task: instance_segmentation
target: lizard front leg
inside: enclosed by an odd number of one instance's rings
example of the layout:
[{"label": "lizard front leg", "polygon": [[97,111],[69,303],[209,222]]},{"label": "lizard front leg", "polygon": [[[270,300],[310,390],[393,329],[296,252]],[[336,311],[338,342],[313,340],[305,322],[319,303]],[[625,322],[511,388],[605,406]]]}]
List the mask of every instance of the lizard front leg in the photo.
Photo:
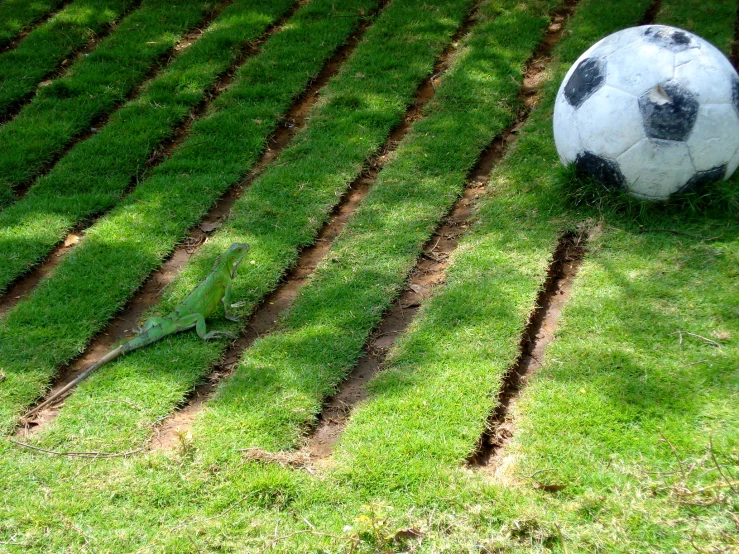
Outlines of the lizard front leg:
[{"label": "lizard front leg", "polygon": [[241,303],[231,304],[231,282],[229,281],[225,288],[224,294],[221,300],[224,306],[225,318],[230,321],[236,322],[240,321],[238,317],[236,317],[232,309],[244,304]]}]

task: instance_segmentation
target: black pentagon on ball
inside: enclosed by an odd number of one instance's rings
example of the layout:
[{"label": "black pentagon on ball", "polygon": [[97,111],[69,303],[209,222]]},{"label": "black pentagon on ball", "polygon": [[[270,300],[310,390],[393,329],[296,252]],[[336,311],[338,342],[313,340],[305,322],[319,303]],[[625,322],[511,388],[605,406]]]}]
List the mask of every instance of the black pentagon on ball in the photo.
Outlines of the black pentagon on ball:
[{"label": "black pentagon on ball", "polygon": [[565,86],[564,94],[567,100],[572,106],[576,108],[583,104],[586,100],[604,84],[605,80],[605,61],[600,58],[588,58],[579,63],[577,67],[570,77]]},{"label": "black pentagon on ball", "polygon": [[732,78],[732,100],[733,104],[738,116],[739,116],[739,79],[734,75]]},{"label": "black pentagon on ball", "polygon": [[727,170],[727,164],[724,164],[708,170],[698,172],[677,192],[682,193],[699,190],[709,184],[720,180],[724,178]]},{"label": "black pentagon on ball", "polygon": [[615,189],[621,189],[625,188],[625,179],[619,168],[617,163],[613,160],[594,154],[588,150],[578,154],[574,163],[578,176],[588,178],[594,179],[608,188]]},{"label": "black pentagon on ball", "polygon": [[666,140],[683,141],[687,139],[692,130],[698,115],[699,104],[694,95],[675,80],[671,79],[653,87],[639,98],[639,106],[643,121],[645,132],[648,137]]},{"label": "black pentagon on ball", "polygon": [[657,44],[661,47],[669,50],[673,52],[679,52],[696,46],[693,41],[690,35],[685,31],[678,29],[660,25],[650,25],[644,30],[644,35],[649,41]]}]

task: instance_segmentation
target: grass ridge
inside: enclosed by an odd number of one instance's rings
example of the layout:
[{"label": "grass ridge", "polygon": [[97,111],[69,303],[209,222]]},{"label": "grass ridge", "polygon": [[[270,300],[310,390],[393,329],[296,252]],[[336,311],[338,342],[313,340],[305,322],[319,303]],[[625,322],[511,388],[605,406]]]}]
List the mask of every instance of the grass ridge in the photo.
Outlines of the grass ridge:
[{"label": "grass ridge", "polygon": [[14,49],[0,54],[0,122],[6,122],[29,95],[33,94],[38,84],[62,64],[64,60],[73,55],[87,44],[96,44],[98,36],[108,33],[131,9],[135,9],[142,0],[73,0],[51,19],[35,29]]},{"label": "grass ridge", "polygon": [[108,123],[88,139],[75,144],[50,173],[41,177],[25,197],[0,213],[0,251],[5,252],[6,262],[0,269],[0,291],[6,290],[17,279],[45,257],[68,232],[80,224],[112,208],[129,189],[153,170],[153,164],[146,158],[172,136],[173,130],[189,120],[197,107],[201,113],[215,95],[213,89],[221,75],[245,61],[240,54],[286,11],[293,0],[282,0],[260,8],[260,3],[252,0],[239,0],[224,10],[192,45],[180,52],[158,76],[144,85],[141,94],[111,114]]},{"label": "grass ridge", "polygon": [[[430,74],[435,59],[447,44],[471,3],[467,0],[430,4],[424,0],[394,1],[382,12],[337,76],[327,86],[319,103],[310,114],[310,122],[295,138],[270,168],[254,181],[232,208],[230,218],[198,252],[175,282],[157,310],[164,312],[211,268],[213,257],[236,239],[252,245],[249,263],[243,265],[234,284],[234,294],[247,303],[243,311],[248,312],[278,283],[281,276],[297,257],[300,246],[309,244],[350,182],[360,174],[363,162],[377,150],[394,126],[400,122],[421,80]],[[91,416],[89,395],[99,398],[114,383],[119,395],[133,395],[130,400],[147,408],[141,412],[116,415],[118,429],[130,429],[131,437],[115,439],[117,447],[123,447],[124,441],[140,441],[148,436],[146,424],[168,413],[220,356],[226,344],[195,342],[189,334],[183,334],[170,341],[163,341],[138,357],[130,356],[89,381],[67,400],[65,407],[45,437],[51,442],[60,441],[65,425],[76,426]],[[153,399],[150,388],[166,374],[177,376],[166,381],[172,385]],[[97,427],[98,436],[88,439],[110,444],[112,428]],[[158,367],[156,374],[141,375],[142,369],[151,365]],[[424,2],[430,9],[420,15],[417,7]],[[174,369],[172,365],[172,351],[180,352]],[[338,151],[332,146],[339,143],[352,147]],[[140,382],[134,391],[126,382]]]},{"label": "grass ridge", "polygon": [[102,40],[95,50],[72,65],[63,77],[40,89],[31,102],[23,107],[16,117],[0,128],[0,187],[16,188],[30,182],[46,164],[53,164],[57,155],[76,137],[89,130],[94,121],[108,113],[125,100],[158,64],[171,50],[183,34],[200,23],[211,9],[210,0],[179,0],[165,4],[152,0],[144,0],[139,8],[128,15],[117,25],[115,32]]},{"label": "grass ridge", "polygon": [[68,0],[44,0],[33,2],[25,0],[5,0],[0,5],[0,52],[13,48],[31,31],[33,26],[39,26],[55,15]]},{"label": "grass ridge", "polygon": [[[445,467],[453,469],[463,465],[481,435],[504,374],[519,352],[520,336],[543,280],[560,233],[579,222],[565,217],[550,175],[561,175],[556,155],[552,159],[551,112],[557,78],[549,78],[538,105],[533,109],[512,148],[492,173],[488,192],[477,205],[475,226],[462,240],[447,274],[447,283],[425,307],[414,330],[401,340],[387,370],[371,383],[373,399],[353,416],[337,454],[344,477],[376,491],[396,480],[393,475],[407,471],[420,481],[431,479],[429,460],[434,459],[434,468]],[[552,54],[556,57],[548,74],[564,75],[561,60],[574,60],[591,43],[616,30],[638,23],[648,7],[648,1],[605,7],[592,0],[581,0]],[[368,423],[391,418],[403,432],[390,435]],[[435,443],[440,421],[444,421],[444,445]],[[456,392],[442,397],[435,392],[440,386]],[[433,415],[422,409],[432,401],[435,407]]]},{"label": "grass ridge", "polygon": [[[305,426],[314,420],[324,399],[332,393],[358,360],[368,337],[403,286],[423,247],[463,190],[467,176],[485,147],[514,120],[519,101],[516,77],[521,78],[523,67],[549,20],[547,14],[555,4],[533,2],[524,7],[488,11],[486,29],[477,18],[469,41],[456,57],[456,64],[442,81],[437,94],[424,109],[425,117],[415,123],[378,176],[376,183],[332,247],[326,261],[320,265],[281,323],[282,330],[258,341],[246,355],[232,378],[222,385],[216,398],[207,405],[197,434],[210,437],[218,434],[217,446],[201,445],[224,453],[238,445],[278,449],[295,447]],[[506,44],[506,59],[497,58],[494,52]]]}]

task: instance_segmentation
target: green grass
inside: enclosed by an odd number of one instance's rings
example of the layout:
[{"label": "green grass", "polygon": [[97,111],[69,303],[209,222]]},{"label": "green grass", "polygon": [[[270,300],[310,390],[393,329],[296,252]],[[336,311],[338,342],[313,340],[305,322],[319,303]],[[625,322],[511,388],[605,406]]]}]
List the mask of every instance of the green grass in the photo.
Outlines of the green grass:
[{"label": "green grass", "polygon": [[[176,298],[212,267],[213,257],[234,240],[251,244],[250,259],[234,288],[234,295],[247,302],[244,311],[248,313],[278,282],[285,269],[295,260],[299,246],[310,243],[342,192],[360,171],[362,162],[378,148],[393,125],[399,121],[420,80],[430,73],[435,58],[461,19],[463,3],[435,7],[423,19],[414,17],[418,3],[393,3],[367,34],[363,43],[322,96],[322,105],[310,115],[310,125],[298,136],[295,144],[283,152],[277,164],[256,181],[232,209],[229,223],[203,247],[196,263],[175,286],[175,294],[166,299],[161,311],[166,312]],[[79,392],[79,410],[69,409],[66,416],[75,427],[92,415],[84,407],[86,394],[99,398],[100,389],[112,388],[119,399],[124,397],[143,408],[137,412],[122,410],[115,418],[115,428],[98,427],[99,434],[88,440],[110,444],[111,432],[120,447],[140,442],[145,425],[170,410],[219,357],[225,344],[205,344],[185,334],[148,351],[142,358],[130,356],[107,371]],[[150,356],[156,357],[163,373],[155,375],[148,371]],[[49,440],[54,443],[68,434],[61,418],[59,429]],[[390,29],[407,26],[399,39],[389,41]],[[171,358],[172,349],[191,352],[185,357]],[[160,379],[164,374],[172,389],[165,393]],[[333,144],[357,145],[337,150]],[[141,382],[150,379],[150,386],[144,387]],[[356,108],[366,102],[364,111]]]},{"label": "green grass", "polygon": [[[438,482],[439,463],[458,467],[471,448],[493,403],[490,392],[480,389],[480,379],[489,379],[491,359],[501,372],[506,366],[505,357],[487,350],[518,337],[505,325],[530,307],[558,232],[589,220],[603,225],[594,229],[592,242],[558,337],[546,355],[544,368],[531,380],[515,413],[515,440],[506,452],[507,481],[491,480],[486,490],[471,501],[476,504],[510,502],[509,491],[516,492],[515,510],[497,509],[493,514],[477,513],[466,526],[479,526],[475,540],[512,551],[563,550],[557,526],[561,526],[568,551],[647,552],[688,551],[694,526],[702,546],[727,545],[734,525],[728,514],[737,499],[706,509],[681,507],[665,493],[651,494],[656,478],[646,472],[674,470],[677,462],[660,433],[677,445],[679,458],[708,467],[708,437],[713,437],[718,458],[730,467],[737,451],[736,422],[737,373],[735,268],[738,247],[735,208],[727,210],[721,185],[704,199],[653,205],[607,196],[591,207],[575,208],[570,199],[575,187],[558,165],[550,131],[553,97],[567,67],[583,49],[576,42],[596,40],[614,20],[572,21],[573,34],[557,50],[564,65],[555,67],[542,104],[532,116],[513,152],[493,174],[491,196],[478,211],[479,225],[461,246],[445,288],[428,306],[413,332],[403,341],[386,372],[372,386],[375,398],[355,414],[338,452],[340,478],[382,497],[385,489],[395,487],[407,495]],[[638,232],[650,228],[666,228],[721,239],[705,242],[678,235]],[[566,487],[559,495],[536,490],[528,476],[547,469],[537,480]],[[695,337],[679,346],[677,329],[724,341],[720,350]],[[694,478],[693,488],[719,482],[716,471],[711,478]],[[736,191],[736,178],[725,186]],[[679,478],[665,477],[669,485]]]},{"label": "green grass", "polygon": [[65,0],[38,0],[34,1],[22,0],[6,0],[0,4],[0,49],[6,46],[10,43],[23,31],[29,28],[40,19],[46,16],[60,6],[64,4]]},{"label": "green grass", "polygon": [[[683,478],[667,437],[686,469],[685,481],[692,489],[722,484],[711,454],[736,474],[737,464],[737,261],[736,179],[687,200],[656,206],[593,191],[559,167],[550,132],[553,99],[565,70],[588,45],[604,35],[640,21],[648,3],[582,0],[557,50],[542,97],[511,152],[493,174],[489,190],[476,212],[478,222],[460,245],[446,280],[393,352],[386,371],[372,383],[372,397],[355,412],[330,465],[317,475],[273,464],[243,461],[237,453],[219,449],[220,432],[214,419],[176,453],[142,455],[130,460],[79,460],[43,455],[0,442],[0,472],[6,499],[0,509],[0,535],[11,551],[265,552],[691,552],[735,548],[737,497],[723,486],[724,499],[708,507],[681,505],[671,493]],[[75,393],[40,444],[61,448],[125,449],[148,434],[159,392],[169,395],[160,406],[170,406],[193,376],[175,372],[206,349],[185,334],[109,369]],[[583,223],[592,231],[589,250],[556,339],[515,409],[515,436],[507,451],[503,478],[461,468],[493,406],[499,376],[516,355],[516,345],[559,233]],[[253,376],[251,387],[267,385],[272,377],[301,377],[297,369],[328,358],[321,334],[339,327],[340,305],[361,292],[338,280],[334,290],[348,290],[314,312],[326,325],[270,351],[301,323],[301,310],[332,284],[321,275],[352,276],[365,272],[359,238],[373,231],[356,227],[371,210],[364,206],[326,262],[274,336],[258,343],[241,370],[266,360],[276,366]],[[275,440],[262,433],[257,444],[278,447],[292,419],[309,416],[314,399],[301,397],[305,385],[286,378],[267,391],[284,406],[274,417]],[[202,274],[221,244],[198,255],[166,297],[165,310]],[[431,138],[415,135],[442,110],[435,100],[384,172],[399,171],[417,152],[406,149],[411,141]],[[239,279],[239,298],[256,299],[262,292],[249,289],[265,260],[257,255]],[[513,18],[526,4],[497,0],[484,10],[485,17]],[[290,157],[287,150],[275,170],[305,162],[305,156]],[[668,228],[715,240],[639,231]],[[413,527],[423,534],[420,541],[402,539],[396,532]],[[361,328],[375,314],[355,312],[351,328]],[[144,425],[119,441],[114,425],[126,430],[137,420]],[[376,214],[387,229],[402,227],[404,221]],[[503,58],[518,36],[491,48]],[[314,118],[304,137],[323,128],[324,120]],[[720,349],[699,337],[673,334],[680,329],[718,342]],[[333,369],[325,367],[314,378],[329,382]],[[278,211],[265,192],[261,208]],[[540,484],[564,485],[560,492],[546,492]],[[467,46],[495,45],[494,35]],[[215,237],[226,242],[234,234],[231,227]],[[464,47],[457,63],[476,58]],[[247,425],[240,446],[256,436]],[[80,404],[87,394],[92,405],[86,413]],[[141,392],[132,391],[135,378],[141,379]],[[231,428],[223,438],[238,444]],[[686,499],[711,500],[709,492]],[[117,396],[126,382],[130,397]],[[378,185],[392,189],[385,174]],[[380,201],[379,187],[367,201]],[[404,255],[391,249],[389,260]],[[128,417],[137,408],[146,414]]]},{"label": "green grass", "polygon": [[379,175],[375,185],[281,323],[279,331],[257,342],[247,353],[231,379],[224,383],[215,399],[208,404],[195,437],[202,449],[213,449],[225,457],[237,447],[256,446],[271,450],[289,449],[299,445],[302,432],[313,423],[323,403],[355,365],[371,330],[375,327],[395,296],[400,292],[424,245],[463,189],[467,175],[483,148],[513,121],[518,102],[517,95],[524,65],[540,38],[554,3],[534,2],[496,13],[496,4],[487,5],[486,24],[477,23],[475,40],[467,43],[455,60],[456,66],[444,80],[438,94],[426,108],[426,118],[417,122]]},{"label": "green grass", "polygon": [[[63,60],[81,48],[121,17],[127,9],[136,4],[136,0],[74,0],[51,19],[32,31],[17,47],[0,55],[0,117],[6,115],[17,104],[33,92],[42,79],[56,69]],[[16,2],[6,2],[1,5],[0,9],[11,9],[16,6]],[[36,2],[23,2],[26,9],[32,7]],[[11,19],[5,24],[11,26]]]},{"label": "green grass", "polygon": [[225,9],[196,42],[180,52],[159,76],[146,84],[142,93],[115,112],[108,123],[97,133],[76,145],[58,162],[50,173],[41,177],[24,198],[0,213],[0,251],[5,252],[5,262],[0,269],[0,290],[45,257],[67,232],[83,221],[113,207],[132,183],[144,180],[147,156],[172,133],[175,126],[183,123],[197,104],[205,99],[206,92],[237,58],[246,43],[255,39],[288,8],[292,0],[267,3],[240,0]]},{"label": "green grass", "polygon": [[699,0],[662,0],[655,22],[667,24],[694,32],[720,49],[728,56],[731,50],[734,39],[734,23],[737,13],[737,2],[733,0],[717,0],[709,2],[703,2]]},{"label": "green grass", "polygon": [[158,57],[167,53],[188,30],[196,26],[214,6],[209,0],[180,0],[164,3],[152,0],[146,0],[138,9],[126,17],[117,27],[115,32],[100,43],[96,49],[87,56],[79,59],[63,77],[42,88],[30,103],[25,106],[14,119],[0,127],[0,187],[15,187],[26,184],[76,136],[88,130],[94,119],[105,114],[125,100],[127,95],[144,79]]},{"label": "green grass", "polygon": [[301,8],[279,34],[270,38],[260,53],[240,68],[231,87],[214,102],[204,117],[194,123],[189,138],[122,202],[108,215],[89,228],[84,239],[61,263],[50,278],[41,283],[33,295],[16,306],[0,324],[5,331],[0,347],[0,361],[11,385],[0,392],[0,420],[4,428],[12,424],[19,411],[40,394],[58,365],[74,357],[139,287],[148,275],[225,190],[243,178],[257,161],[268,137],[290,105],[335,49],[343,43],[358,23],[359,12],[371,9],[373,4],[364,0],[344,7],[345,13],[354,17],[329,17],[336,13],[330,0],[319,0]]},{"label": "green grass", "polygon": [[[419,209],[426,212],[427,223],[421,233],[417,233],[414,225],[409,234],[406,227],[392,230],[400,237],[407,235],[411,246],[400,265],[404,265],[406,270],[394,271],[393,280],[402,282],[405,273],[415,257],[413,253],[428,234],[463,185],[466,171],[474,161],[478,152],[490,139],[495,130],[504,127],[511,117],[517,86],[507,77],[511,71],[520,74],[521,68],[545,22],[540,5],[516,8],[509,5],[492,4],[485,9],[477,28],[477,35],[463,47],[454,63],[455,67],[443,81],[438,97],[428,108],[428,119],[418,123],[396,154],[395,161],[382,172],[386,175],[378,185],[376,196],[371,194],[366,208],[356,217],[354,231],[345,246],[355,253],[370,240],[389,231],[388,227],[374,230],[371,237],[365,235],[360,241],[361,226],[368,223],[381,205],[398,194],[397,185],[393,185],[393,180],[410,177],[416,180],[415,173],[423,172],[426,178],[421,180],[431,185],[416,200],[415,207],[403,218],[407,225],[418,215],[415,211]],[[62,439],[66,447],[74,442],[76,446],[111,445],[113,426],[110,433],[103,434],[101,426],[96,425],[97,440],[88,441],[78,433],[83,428],[91,430],[84,422],[89,421],[90,413],[85,413],[82,404],[86,391],[80,390],[70,399],[61,418],[57,419],[51,432],[44,437],[44,444],[59,444]],[[294,476],[275,473],[273,469],[262,470],[258,465],[248,468],[250,477],[245,481],[259,503],[268,506],[274,502],[268,498],[278,481],[283,494],[290,495],[297,484]],[[130,379],[120,368],[116,373],[99,374],[97,380],[88,382],[87,386],[95,395],[91,408],[102,402],[110,408],[105,417],[107,421],[114,424],[120,432],[128,416],[109,403],[101,394],[112,385],[117,388]],[[461,133],[470,147],[469,152],[462,148],[446,165],[424,161],[421,147],[429,145],[429,133],[438,133],[442,142],[448,144],[449,137]],[[136,372],[138,394],[136,398],[129,396],[123,399],[120,388],[116,394],[120,400],[124,400],[143,412],[152,400],[146,392],[149,378],[158,380],[159,394],[163,385],[162,374],[147,375]],[[361,47],[342,74],[346,79],[344,86],[350,86],[357,69],[362,69],[361,62],[372,58],[373,48],[362,51]],[[317,278],[311,286],[313,293],[306,292],[295,309],[300,313],[300,306],[308,308],[329,284],[326,273],[322,278]],[[396,20],[390,16],[392,6],[386,14],[385,22],[381,19],[368,34],[365,45],[371,43],[373,37],[383,37],[385,28],[398,26]],[[145,357],[144,367],[149,366],[152,359],[157,359],[157,365],[173,354],[173,349],[162,347],[160,354],[151,349]],[[331,106],[333,98],[343,90],[341,79],[337,79],[326,93],[325,106]],[[489,37],[498,35],[498,40],[507,44],[515,43],[517,48],[504,57],[496,55],[500,48],[499,42],[491,42]],[[178,338],[178,353],[183,354],[186,342],[198,347],[202,344],[184,335]],[[485,123],[474,123],[475,116],[492,109],[496,116]],[[281,422],[277,422],[272,432],[276,435],[284,433]],[[358,349],[363,341],[360,328],[356,330],[360,341],[354,341],[354,350]],[[311,125],[319,125],[325,120],[315,114],[311,119]],[[245,198],[255,196],[261,183],[257,182]],[[432,191],[446,188],[450,190],[439,198]],[[280,333],[276,339],[296,339],[287,333]],[[475,99],[473,112],[465,115],[472,99]],[[230,239],[232,230],[228,229],[221,240]],[[502,91],[498,93],[492,84],[502,83]],[[143,421],[142,413],[134,415],[141,425]],[[388,286],[383,286],[384,296],[389,299]],[[453,124],[453,116],[461,117],[463,121]],[[449,167],[456,168],[451,176],[446,175]],[[229,503],[230,492],[220,502]],[[289,148],[279,160],[284,161],[290,151]],[[263,178],[265,183],[270,183],[268,172]],[[255,349],[265,349],[266,340]],[[284,408],[295,407],[296,403],[292,401]],[[226,439],[221,430],[215,429],[218,435]],[[353,288],[349,282],[345,287],[348,292]],[[317,314],[314,310],[312,317],[324,315],[322,311]],[[372,79],[371,74],[365,72],[365,79]],[[366,335],[368,328],[365,320],[363,327]],[[493,68],[493,76],[486,74]],[[179,358],[180,369],[184,360]],[[288,399],[294,394],[287,391]],[[423,206],[425,200],[431,208]],[[387,189],[387,193],[382,194],[381,189]],[[290,326],[290,321],[285,321],[285,326]],[[508,103],[507,107],[495,107]],[[238,221],[238,215],[234,215],[234,221]],[[322,345],[318,345],[318,351],[322,351]],[[305,138],[306,144],[312,139]],[[115,371],[114,366],[107,368]],[[122,474],[121,479],[128,481]],[[176,374],[169,375],[177,379]]]}]

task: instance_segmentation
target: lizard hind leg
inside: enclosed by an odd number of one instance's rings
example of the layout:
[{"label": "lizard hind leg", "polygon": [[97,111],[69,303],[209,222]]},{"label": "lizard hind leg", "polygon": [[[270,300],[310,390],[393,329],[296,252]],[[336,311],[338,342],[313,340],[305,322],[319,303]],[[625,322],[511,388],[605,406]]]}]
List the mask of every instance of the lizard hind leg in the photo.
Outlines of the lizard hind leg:
[{"label": "lizard hind leg", "polygon": [[229,337],[233,339],[238,338],[233,333],[222,331],[211,331],[206,333],[206,323],[204,317],[200,314],[193,314],[197,317],[195,327],[197,333],[200,338],[204,340],[211,340],[217,337],[221,336],[225,336]]},{"label": "lizard hind leg", "polygon": [[152,317],[147,319],[140,328],[139,333],[140,334],[144,333],[148,331],[157,325],[162,323],[166,319],[162,317]]}]

